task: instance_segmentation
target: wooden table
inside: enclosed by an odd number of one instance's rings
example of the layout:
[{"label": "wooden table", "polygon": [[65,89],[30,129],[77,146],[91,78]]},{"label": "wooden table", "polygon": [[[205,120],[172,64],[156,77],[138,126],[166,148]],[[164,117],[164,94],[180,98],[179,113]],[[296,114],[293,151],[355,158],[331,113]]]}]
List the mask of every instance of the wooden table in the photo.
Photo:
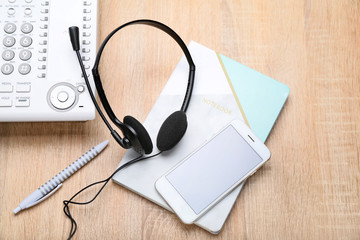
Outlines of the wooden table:
[{"label": "wooden table", "polygon": [[[350,0],[316,1],[284,0],[264,1],[259,0],[245,1],[232,0],[214,1],[167,1],[101,0],[99,4],[99,40],[103,39],[114,27],[131,20],[145,18],[158,20],[170,26],[188,43],[193,40],[202,44],[288,85],[290,89],[290,96],[267,142],[272,154],[271,160],[247,182],[220,234],[214,236],[196,226],[182,224],[176,216],[139,196],[111,182],[95,202],[85,207],[72,207],[72,212],[80,227],[74,239],[360,239],[360,30],[360,1]],[[62,200],[67,199],[82,187],[95,181],[104,179],[112,173],[125,153],[110,136],[99,116],[94,121],[82,122],[26,123],[0,123],[0,239],[64,239],[68,234],[70,223],[62,211]],[[113,108],[118,116],[133,115],[143,122],[181,56],[182,52],[168,36],[155,29],[143,26],[134,26],[117,35],[105,52],[101,68],[104,85]],[[93,146],[104,139],[111,139],[109,146],[101,155],[65,182],[63,187],[46,201],[15,216],[12,211],[26,196]],[[78,199],[85,200],[95,193],[95,189]]]}]

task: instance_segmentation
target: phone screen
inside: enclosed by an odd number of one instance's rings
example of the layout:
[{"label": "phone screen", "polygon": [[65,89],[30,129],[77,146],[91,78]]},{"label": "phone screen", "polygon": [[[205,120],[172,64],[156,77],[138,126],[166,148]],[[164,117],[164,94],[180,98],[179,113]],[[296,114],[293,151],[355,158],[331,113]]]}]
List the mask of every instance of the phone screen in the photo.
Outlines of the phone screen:
[{"label": "phone screen", "polygon": [[235,129],[233,126],[230,125],[222,131],[206,144],[193,154],[185,161],[166,176],[166,178],[192,209],[197,214],[198,214],[237,182],[263,161],[262,159],[243,138]]}]

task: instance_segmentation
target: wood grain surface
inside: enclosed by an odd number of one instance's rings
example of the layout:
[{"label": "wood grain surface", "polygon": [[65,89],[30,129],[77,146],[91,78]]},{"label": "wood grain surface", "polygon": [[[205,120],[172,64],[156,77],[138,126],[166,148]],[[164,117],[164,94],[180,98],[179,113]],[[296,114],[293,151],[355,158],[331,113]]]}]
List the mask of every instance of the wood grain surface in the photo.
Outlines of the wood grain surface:
[{"label": "wood grain surface", "polygon": [[[247,182],[220,234],[212,235],[197,226],[182,224],[175,215],[114,183],[110,182],[96,201],[90,205],[72,207],[72,212],[78,223],[79,228],[74,239],[360,239],[360,4],[358,0],[338,0],[328,1],[296,0],[250,1],[228,0],[201,1],[193,0],[170,1],[164,0],[99,0],[99,40],[103,39],[113,28],[128,21],[143,18],[158,20],[170,26],[188,43],[193,40],[202,44],[288,85],[290,89],[290,96],[266,144],[272,152],[272,159]],[[0,239],[66,239],[71,224],[62,211],[62,200],[67,199],[81,188],[95,181],[104,179],[112,173],[125,153],[110,136],[99,116],[93,121],[81,122],[25,123],[0,123]],[[104,53],[100,70],[105,88],[113,108],[118,116],[132,115],[143,122],[183,53],[168,36],[155,29],[143,26],[134,26],[123,31],[114,38]],[[93,146],[106,138],[111,140],[108,148],[98,157],[65,182],[58,192],[42,203],[15,216],[12,211],[29,194]],[[96,188],[81,196],[79,200],[90,199]]]}]

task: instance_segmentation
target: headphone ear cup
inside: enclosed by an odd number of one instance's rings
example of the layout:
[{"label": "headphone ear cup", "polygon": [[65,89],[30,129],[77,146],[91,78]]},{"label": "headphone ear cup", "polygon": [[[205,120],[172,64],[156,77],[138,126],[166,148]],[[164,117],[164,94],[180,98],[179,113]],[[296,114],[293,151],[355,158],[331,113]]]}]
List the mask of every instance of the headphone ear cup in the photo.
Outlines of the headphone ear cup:
[{"label": "headphone ear cup", "polygon": [[169,150],[175,146],[181,139],[184,135],[186,131],[187,127],[187,118],[185,112],[181,111],[177,111],[173,113],[165,120],[160,129],[157,138],[157,148],[162,151],[166,151]]},{"label": "headphone ear cup", "polygon": [[136,133],[138,139],[143,149],[146,154],[150,154],[151,153],[153,149],[153,145],[150,137],[148,133],[142,124],[132,116],[125,116],[124,119],[124,123],[128,125],[133,128]]}]

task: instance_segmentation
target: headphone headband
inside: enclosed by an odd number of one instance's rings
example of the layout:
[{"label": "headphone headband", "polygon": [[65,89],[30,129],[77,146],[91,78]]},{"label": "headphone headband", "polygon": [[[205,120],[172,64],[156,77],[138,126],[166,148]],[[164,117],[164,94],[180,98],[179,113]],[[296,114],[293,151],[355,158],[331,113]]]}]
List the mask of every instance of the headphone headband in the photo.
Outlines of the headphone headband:
[{"label": "headphone headband", "polygon": [[[150,137],[144,127],[137,120],[127,116],[124,119],[125,123],[123,123],[117,118],[112,110],[108,101],[102,85],[98,69],[102,53],[106,45],[113,35],[121,29],[127,26],[138,24],[148,25],[159,29],[171,36],[178,44],[182,49],[189,64],[189,68],[188,83],[185,95],[180,111],[175,112],[166,119],[161,128],[158,137],[158,144],[160,139],[159,149],[167,150],[176,145],[186,131],[187,123],[185,113],[188,107],[193,89],[195,74],[195,65],[189,52],[185,44],[176,32],[167,26],[159,22],[145,19],[142,19],[129,22],[122,25],[113,30],[105,39],[100,46],[97,54],[92,72],[96,88],[100,99],[107,114],[113,123],[123,132],[124,136],[123,138],[114,130],[105,117],[96,101],[94,94],[92,93],[90,84],[80,55],[79,32],[78,27],[69,27],[69,34],[73,49],[76,53],[90,96],[99,114],[109,129],[114,138],[122,147],[127,148],[133,147],[138,152],[142,154],[143,152],[148,153],[152,151],[152,145]],[[167,143],[163,146],[162,146],[164,142]],[[180,124],[182,127],[178,128]]]},{"label": "headphone headband", "polygon": [[186,45],[185,44],[178,34],[170,28],[162,23],[152,20],[145,19],[141,19],[139,20],[135,20],[124,24],[118,27],[111,32],[104,40],[99,48],[94,65],[93,70],[97,71],[102,53],[107,43],[115,33],[124,28],[131,25],[139,25],[137,24],[151,26],[161,30],[165,32],[169,35],[176,41],[183,51],[188,61],[190,70],[194,70],[195,72],[195,65],[189,52]]},{"label": "headphone headband", "polygon": [[102,53],[106,45],[113,35],[123,28],[132,25],[142,24],[154,27],[163,31],[172,37],[176,41],[183,51],[186,58],[189,64],[189,68],[188,83],[187,88],[181,109],[181,111],[187,112],[186,111],[189,104],[192,92],[194,82],[195,72],[195,65],[193,61],[189,51],[183,41],[177,33],[167,26],[159,22],[151,20],[144,19],[140,19],[126,23],[120,26],[115,29],[105,38],[100,47],[98,51],[92,72],[99,97],[107,114],[113,123],[117,126],[124,131],[125,129],[123,123],[117,118],[112,109],[108,101],[101,82],[100,75],[98,69]]}]

